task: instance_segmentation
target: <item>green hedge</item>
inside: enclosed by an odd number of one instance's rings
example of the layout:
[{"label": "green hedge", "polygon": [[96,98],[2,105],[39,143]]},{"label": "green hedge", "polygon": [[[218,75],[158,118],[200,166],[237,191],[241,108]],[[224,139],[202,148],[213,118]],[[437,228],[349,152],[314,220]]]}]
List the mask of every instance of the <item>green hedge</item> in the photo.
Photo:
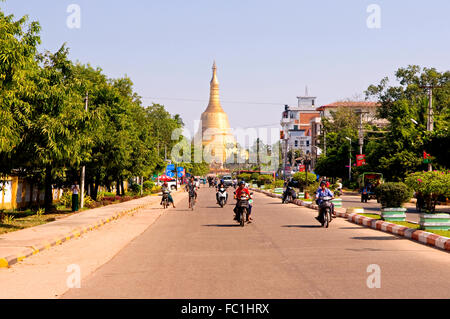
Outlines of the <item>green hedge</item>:
[{"label": "green hedge", "polygon": [[383,208],[393,208],[402,207],[402,205],[410,200],[412,196],[412,192],[405,183],[399,183],[389,182],[379,185],[375,190],[376,195],[380,202]]}]

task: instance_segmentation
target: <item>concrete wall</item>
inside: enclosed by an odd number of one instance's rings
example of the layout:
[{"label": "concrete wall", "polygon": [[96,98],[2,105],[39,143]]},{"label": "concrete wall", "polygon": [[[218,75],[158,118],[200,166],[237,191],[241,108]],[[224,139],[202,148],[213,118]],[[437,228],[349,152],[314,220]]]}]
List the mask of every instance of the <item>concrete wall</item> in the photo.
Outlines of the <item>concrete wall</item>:
[{"label": "concrete wall", "polygon": [[[2,179],[0,183],[3,187],[3,191],[0,192],[0,209],[4,209],[6,210],[13,209],[26,208],[31,206],[34,204],[43,204],[44,200],[44,195],[45,193],[43,189],[41,190],[37,187],[32,185],[28,182],[15,176],[8,176]],[[57,200],[61,197],[63,190],[61,189],[53,189],[53,199]]]}]

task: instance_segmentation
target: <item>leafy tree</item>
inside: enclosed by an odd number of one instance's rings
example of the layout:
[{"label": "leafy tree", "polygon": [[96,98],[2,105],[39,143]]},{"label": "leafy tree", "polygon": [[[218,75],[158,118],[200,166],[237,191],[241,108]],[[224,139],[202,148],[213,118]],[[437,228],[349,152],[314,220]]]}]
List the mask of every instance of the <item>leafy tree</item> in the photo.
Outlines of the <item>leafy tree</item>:
[{"label": "leafy tree", "polygon": [[[373,145],[367,159],[370,165],[378,167],[388,180],[403,180],[408,174],[426,167],[422,162],[423,151],[430,147],[435,153],[431,155],[436,157],[436,165],[448,166],[447,152],[436,152],[438,144],[449,140],[448,129],[450,121],[450,71],[441,73],[433,68],[422,68],[413,64],[405,68],[399,68],[395,75],[400,86],[388,86],[388,78],[382,79],[379,85],[370,85],[366,92],[366,97],[377,99],[381,105],[378,110],[378,117],[389,120],[388,131],[377,143]],[[433,85],[442,87],[433,91],[434,132],[426,133],[427,111],[429,100],[426,85]],[[419,123],[415,125],[411,119]]]}]

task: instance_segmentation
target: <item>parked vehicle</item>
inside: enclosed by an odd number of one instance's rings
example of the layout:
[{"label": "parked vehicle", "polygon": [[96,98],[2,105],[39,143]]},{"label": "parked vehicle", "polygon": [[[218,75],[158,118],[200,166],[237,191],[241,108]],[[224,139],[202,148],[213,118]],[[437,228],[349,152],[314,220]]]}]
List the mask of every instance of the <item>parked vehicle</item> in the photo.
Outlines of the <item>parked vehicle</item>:
[{"label": "parked vehicle", "polygon": [[231,176],[227,175],[228,176],[223,176],[224,185],[227,187],[229,187],[233,186],[233,180]]},{"label": "parked vehicle", "polygon": [[383,183],[383,174],[381,173],[371,172],[368,172],[361,174],[358,179],[358,184],[360,189],[361,197],[361,202],[366,202],[371,199],[376,199],[375,189],[379,184]]}]

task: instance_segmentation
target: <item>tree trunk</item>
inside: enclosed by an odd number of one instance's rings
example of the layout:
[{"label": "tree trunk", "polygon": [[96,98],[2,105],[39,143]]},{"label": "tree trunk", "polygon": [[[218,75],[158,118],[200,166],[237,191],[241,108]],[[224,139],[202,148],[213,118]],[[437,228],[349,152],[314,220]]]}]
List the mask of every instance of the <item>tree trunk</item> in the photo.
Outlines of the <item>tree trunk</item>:
[{"label": "tree trunk", "polygon": [[44,202],[45,212],[48,213],[52,210],[52,203],[53,199],[52,192],[52,169],[50,165],[49,164],[46,168],[45,175],[45,187]]},{"label": "tree trunk", "polygon": [[123,179],[121,179],[121,188],[122,194],[121,192],[122,196],[125,196],[124,183]]},{"label": "tree trunk", "polygon": [[93,189],[93,192],[92,192],[94,200],[97,200],[98,195],[98,191],[100,182],[100,174],[98,173],[95,178],[95,185]]},{"label": "tree trunk", "polygon": [[121,184],[119,179],[117,179],[116,184],[116,195],[119,196],[121,195],[120,190],[120,186]]}]

